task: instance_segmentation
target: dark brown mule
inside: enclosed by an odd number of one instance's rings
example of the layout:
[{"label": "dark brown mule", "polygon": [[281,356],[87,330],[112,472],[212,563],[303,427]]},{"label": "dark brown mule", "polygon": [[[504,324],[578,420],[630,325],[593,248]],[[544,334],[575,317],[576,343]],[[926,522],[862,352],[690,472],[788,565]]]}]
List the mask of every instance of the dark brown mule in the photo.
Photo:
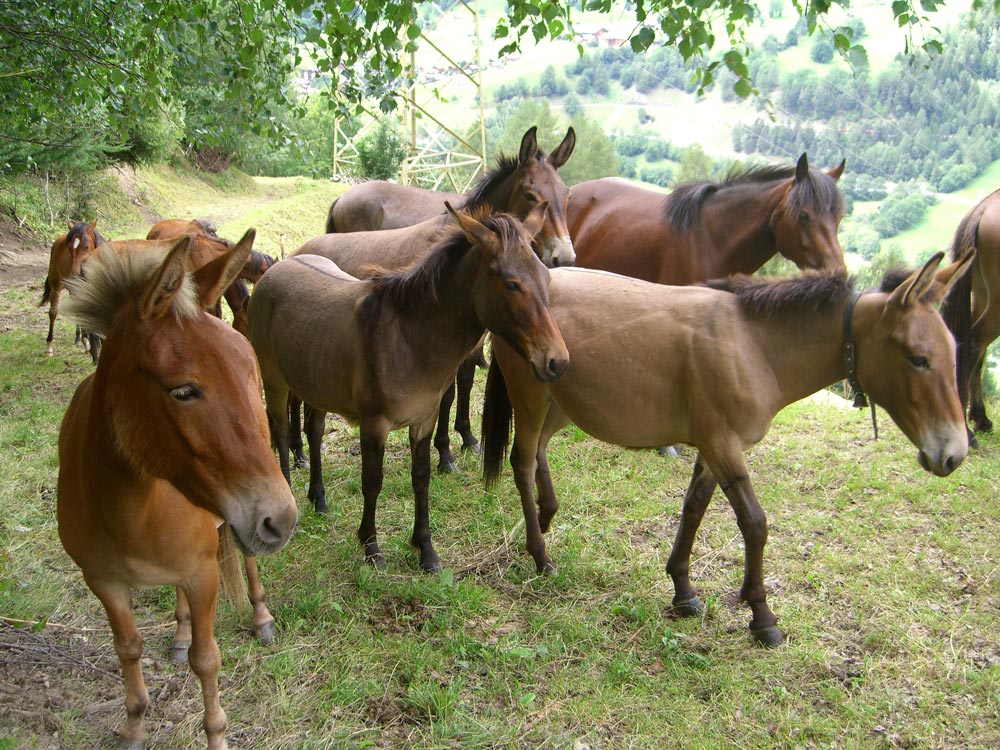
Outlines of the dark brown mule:
[{"label": "dark brown mule", "polygon": [[957,342],[957,375],[959,392],[963,407],[968,406],[968,416],[976,431],[990,431],[993,425],[986,412],[982,386],[982,375],[988,347],[1000,334],[1000,189],[986,197],[963,218],[957,229],[952,247],[952,257],[960,257],[974,249],[977,253],[971,269],[952,289],[942,308],[942,313]]},{"label": "dark brown mule", "polygon": [[[367,182],[352,188],[331,205],[326,228],[328,234],[394,230],[394,234],[347,239],[317,237],[297,252],[319,254],[332,260],[346,272],[357,277],[369,276],[373,266],[386,270],[399,270],[412,264],[431,247],[440,229],[448,224],[443,204],[447,199],[467,212],[482,210],[511,213],[523,220],[534,207],[546,202],[545,222],[533,241],[533,248],[547,266],[573,265],[574,255],[565,218],[569,191],[556,171],[571,157],[576,141],[575,130],[569,128],[562,142],[549,154],[545,154],[537,145],[537,127],[531,127],[523,136],[516,159],[501,155],[495,168],[483,176],[469,193],[464,195],[441,193],[379,181]],[[471,428],[470,399],[476,366],[482,364],[482,352],[480,347],[458,368],[455,381],[442,396],[434,444],[439,454],[439,470],[457,471],[457,463],[451,449],[448,429],[452,404],[457,400],[454,428],[461,437],[463,449],[478,452],[478,442]],[[301,442],[293,429],[292,444],[301,451]],[[293,422],[297,420],[297,406],[293,403]]]},{"label": "dark brown mule", "polygon": [[238,546],[248,555],[268,554],[281,549],[293,531],[297,516],[295,502],[272,453],[260,393],[261,383],[254,356],[245,338],[203,311],[233,279],[244,262],[249,245],[238,246],[189,276],[188,237],[167,243],[170,252],[117,252],[107,244],[89,261],[85,278],[72,282],[70,306],[80,323],[107,338],[96,371],[79,386],[65,415],[59,437],[58,522],[62,543],[107,611],[125,683],[127,718],[121,734],[121,747],[145,747],[144,715],[150,700],[141,673],[142,638],[131,612],[131,589],[168,584],[178,586],[178,638],[190,637],[188,660],[202,687],[209,749],[225,748],[226,718],[219,701],[218,677],[221,661],[213,633],[219,578],[217,526],[226,523]]},{"label": "dark brown mule", "polygon": [[752,608],[751,632],[765,645],[779,644],[783,637],[767,604],[762,568],[767,522],[753,489],[742,453],[764,437],[775,414],[786,405],[846,377],[845,340],[853,339],[859,383],[919,449],[920,466],[942,477],[958,467],[967,453],[967,440],[955,383],[953,339],[933,306],[971,263],[972,256],[936,272],[942,253],[890,291],[855,294],[844,275],[811,275],[781,282],[755,283],[747,277],[735,277],[729,291],[702,287],[668,287],[583,268],[551,271],[551,306],[570,353],[570,365],[560,381],[541,384],[503,341],[495,340],[483,414],[484,475],[489,485],[497,481],[508,442],[511,413],[516,427],[510,457],[526,523],[527,546],[540,572],[554,569],[542,537],[558,507],[545,452],[551,436],[570,421],[600,440],[635,448],[687,442],[699,450],[683,506],[682,521],[666,568],[675,585],[674,606],[686,616],[703,610],[689,579],[689,562],[695,534],[716,486],[720,485],[735,512],[745,545],[744,581],[739,596]]},{"label": "dark brown mule", "polygon": [[[49,303],[49,327],[46,341],[47,345],[45,354],[51,357],[53,353],[54,325],[58,315],[60,296],[67,280],[79,276],[84,262],[105,239],[97,231],[97,220],[90,224],[83,222],[68,222],[69,233],[56,239],[51,248],[48,273],[44,282],[44,290],[39,306]],[[82,343],[90,350],[96,361],[96,353],[91,345],[94,340],[94,336],[77,328],[76,335],[76,343]]]},{"label": "dark brown mule", "polygon": [[[370,181],[351,188],[331,204],[326,225],[326,233],[344,233],[393,229],[412,226],[434,217],[444,218],[446,200],[465,212],[473,212],[485,207],[494,212],[511,213],[523,220],[536,205],[544,201],[548,203],[545,223],[532,243],[539,256],[548,267],[574,264],[574,254],[566,219],[567,202],[570,192],[556,171],[571,157],[576,141],[575,130],[569,128],[562,142],[548,155],[537,145],[537,127],[532,127],[523,134],[516,159],[501,154],[495,168],[483,176],[468,194],[443,193],[382,181]],[[379,259],[373,258],[368,261],[378,263]]]},{"label": "dark brown mule", "polygon": [[613,177],[588,181],[572,187],[567,218],[579,266],[601,269],[657,283],[685,285],[737,273],[753,273],[778,252],[801,268],[841,272],[846,268],[836,231],[844,213],[844,199],[837,186],[845,164],[827,172],[809,167],[805,153],[794,167],[761,166],[733,174],[722,183],[704,182],[683,184],[668,194],[657,193]]},{"label": "dark brown mule", "polygon": [[530,249],[531,232],[542,223],[541,210],[530,213],[524,225],[507,214],[470,216],[452,213],[459,228],[451,231],[418,264],[403,272],[358,281],[326,258],[295,254],[267,272],[254,290],[249,307],[249,336],[261,366],[268,414],[283,473],[289,477],[287,399],[290,390],[313,408],[315,419],[307,423],[310,446],[310,497],[319,511],[327,508],[322,478],[320,445],[325,414],[332,411],[360,424],[364,510],[358,534],[370,564],[385,566],[376,535],[376,503],[382,487],[385,442],[389,431],[408,426],[415,515],[412,543],[419,551],[421,568],[435,571],[442,565],[431,541],[428,514],[431,439],[441,395],[451,381],[458,365],[487,329],[526,359],[526,366],[540,379],[555,380],[567,365],[566,349],[548,311],[548,272]]}]

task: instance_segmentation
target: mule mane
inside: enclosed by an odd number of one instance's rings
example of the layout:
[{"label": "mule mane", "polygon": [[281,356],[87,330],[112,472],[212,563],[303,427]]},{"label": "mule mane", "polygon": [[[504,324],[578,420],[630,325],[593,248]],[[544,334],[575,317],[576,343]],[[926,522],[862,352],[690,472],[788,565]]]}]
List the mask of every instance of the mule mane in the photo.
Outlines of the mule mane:
[{"label": "mule mane", "polygon": [[[381,272],[372,277],[374,299],[384,299],[401,312],[411,311],[422,301],[429,299],[437,300],[437,286],[451,266],[463,258],[472,246],[460,228],[454,226],[444,231],[443,235],[432,247],[428,254],[406,269],[395,273]],[[510,214],[491,214],[486,208],[479,208],[470,214],[493,233],[499,235],[499,241],[504,248],[517,239],[519,222]]]},{"label": "mule mane", "polygon": [[[677,231],[691,231],[699,224],[701,210],[708,199],[718,192],[758,187],[762,184],[782,181],[795,178],[796,166],[760,164],[743,167],[734,166],[722,182],[708,181],[694,181],[679,185],[665,198],[663,208],[665,217]],[[784,210],[791,215],[796,215],[802,210],[809,208],[820,211],[824,215],[843,215],[845,208],[844,198],[834,179],[821,170],[810,168],[803,182],[793,182]]]},{"label": "mule mane", "polygon": [[808,273],[785,279],[762,279],[741,274],[707,282],[706,286],[734,294],[742,310],[753,317],[764,318],[786,312],[815,311],[843,303],[854,290],[854,278],[841,274]]},{"label": "mule mane", "polygon": [[[71,296],[66,306],[70,314],[76,319],[80,326],[102,336],[106,336],[114,317],[132,291],[144,284],[161,265],[166,255],[167,250],[131,250],[127,248],[116,250],[111,244],[104,244],[86,263],[83,276],[68,279],[66,284]],[[191,319],[200,314],[200,306],[195,285],[188,274],[174,301],[173,312],[178,319]]]},{"label": "mule mane", "polygon": [[479,209],[485,206],[491,206],[492,195],[506,179],[513,175],[517,168],[518,164],[517,158],[500,154],[497,158],[495,168],[484,174],[467,194],[464,202],[456,208],[469,212]]}]

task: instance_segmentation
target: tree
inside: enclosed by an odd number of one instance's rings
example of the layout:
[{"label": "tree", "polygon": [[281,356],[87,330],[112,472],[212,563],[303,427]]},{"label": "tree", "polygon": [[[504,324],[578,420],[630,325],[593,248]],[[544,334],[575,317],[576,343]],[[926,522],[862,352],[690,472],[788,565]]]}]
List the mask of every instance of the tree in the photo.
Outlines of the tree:
[{"label": "tree", "polygon": [[360,140],[357,145],[358,157],[362,176],[372,179],[388,180],[398,176],[405,153],[402,137],[399,132],[397,118],[390,116],[380,118],[375,129]]},{"label": "tree", "polygon": [[680,165],[676,175],[677,183],[709,179],[713,171],[713,164],[711,158],[699,144],[693,144],[684,149],[680,161]]}]

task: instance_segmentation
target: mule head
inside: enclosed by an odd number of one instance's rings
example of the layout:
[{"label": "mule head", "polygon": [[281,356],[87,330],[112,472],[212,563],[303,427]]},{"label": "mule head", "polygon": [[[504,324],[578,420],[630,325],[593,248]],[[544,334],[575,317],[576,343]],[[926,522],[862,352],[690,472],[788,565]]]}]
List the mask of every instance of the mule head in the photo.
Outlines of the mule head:
[{"label": "mule head", "polygon": [[801,269],[813,269],[836,273],[846,273],[846,267],[837,232],[845,211],[844,199],[837,184],[846,164],[845,160],[836,168],[827,172],[810,168],[807,156],[804,152],[796,164],[794,176],[780,186],[781,195],[771,216],[770,225],[777,251]]},{"label": "mule head", "polygon": [[255,355],[246,338],[203,310],[237,275],[253,242],[252,230],[236,246],[193,274],[186,273],[190,236],[178,238],[160,264],[137,285],[112,320],[98,370],[119,456],[139,474],[168,480],[193,503],[224,519],[232,528],[237,542],[246,554],[257,555],[278,551],[291,535],[298,517],[295,502],[271,448],[267,422],[261,397],[262,383]]},{"label": "mule head", "polygon": [[862,307],[867,297],[880,300],[865,316],[869,316],[864,335],[858,330],[858,380],[870,396],[887,411],[906,436],[918,447],[918,460],[923,469],[945,477],[961,464],[968,451],[967,431],[956,383],[955,343],[936,307],[956,280],[967,270],[973,259],[972,253],[944,268],[938,269],[944,253],[938,253],[889,293],[866,295],[859,301],[856,319],[860,319]]},{"label": "mule head", "polygon": [[539,149],[536,138],[537,127],[533,126],[522,136],[508,210],[523,220],[531,210],[543,202],[547,202],[544,225],[535,238],[533,245],[545,265],[549,267],[569,266],[575,263],[575,255],[566,220],[569,189],[556,171],[569,159],[575,146],[576,140],[575,132],[571,126],[560,144],[551,154],[546,155]]},{"label": "mule head", "polygon": [[98,246],[98,236],[96,231],[97,219],[89,225],[85,222],[68,222],[69,231],[66,236],[65,245],[66,249],[69,254],[69,276],[76,276],[80,275],[84,261],[90,257]]},{"label": "mule head", "polygon": [[560,379],[569,363],[568,351],[549,307],[549,272],[531,249],[532,234],[526,226],[536,228],[542,224],[547,207],[542,202],[528,214],[524,224],[508,215],[485,216],[482,222],[464,213],[456,212],[447,201],[445,207],[468,240],[479,252],[479,262],[473,285],[473,297],[477,316],[486,329],[500,337],[529,362],[538,380],[549,382]]}]

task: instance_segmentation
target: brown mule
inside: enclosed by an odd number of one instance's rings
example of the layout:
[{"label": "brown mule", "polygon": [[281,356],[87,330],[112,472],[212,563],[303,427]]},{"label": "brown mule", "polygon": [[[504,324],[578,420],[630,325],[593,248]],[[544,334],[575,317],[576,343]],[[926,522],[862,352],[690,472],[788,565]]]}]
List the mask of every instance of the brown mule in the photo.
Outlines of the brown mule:
[{"label": "brown mule", "polygon": [[141,674],[142,641],[131,610],[131,589],[167,584],[178,586],[178,646],[189,636],[188,661],[202,685],[205,729],[210,750],[225,748],[226,717],[219,702],[218,677],[221,661],[213,630],[219,581],[219,524],[226,524],[240,550],[250,556],[276,552],[287,542],[296,524],[297,508],[272,452],[260,392],[261,382],[253,353],[245,338],[204,311],[240,271],[250,244],[240,244],[189,276],[189,236],[169,243],[169,253],[104,246],[88,263],[86,277],[72,284],[70,305],[81,324],[107,338],[95,372],[79,386],[64,417],[59,438],[58,522],[61,541],[107,612],[125,683],[127,719],[121,733],[122,748],[145,747],[144,715],[150,700]]},{"label": "brown mule", "polygon": [[679,443],[693,444],[699,452],[683,506],[682,521],[666,568],[675,585],[674,606],[684,615],[702,611],[689,577],[689,560],[697,528],[717,485],[721,486],[736,515],[745,545],[744,581],[739,596],[752,608],[751,632],[761,644],[776,645],[783,637],[767,604],[763,572],[766,519],[750,481],[742,453],[765,437],[774,415],[785,406],[847,376],[845,328],[852,336],[857,380],[875,402],[882,406],[917,448],[920,466],[942,477],[957,468],[967,453],[966,433],[955,385],[954,342],[934,306],[973,261],[971,255],[939,271],[940,253],[891,291],[854,294],[846,276],[812,274],[786,281],[757,283],[747,277],[736,277],[726,290],[701,287],[669,287],[587,269],[553,269],[550,303],[572,359],[563,379],[550,383],[537,382],[523,362],[503,341],[495,340],[483,416],[484,475],[489,485],[497,480],[508,441],[512,413],[515,423],[511,461],[525,519],[528,550],[540,571],[554,570],[542,537],[558,507],[545,452],[552,434],[571,422],[600,440],[634,448]]}]

